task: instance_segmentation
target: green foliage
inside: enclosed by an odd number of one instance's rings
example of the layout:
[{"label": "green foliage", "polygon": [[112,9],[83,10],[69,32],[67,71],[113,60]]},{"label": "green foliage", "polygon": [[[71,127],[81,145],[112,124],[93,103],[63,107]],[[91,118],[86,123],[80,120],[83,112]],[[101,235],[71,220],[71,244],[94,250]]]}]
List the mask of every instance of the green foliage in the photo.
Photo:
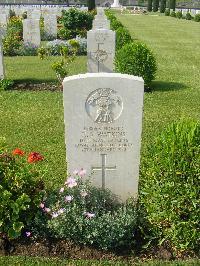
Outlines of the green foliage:
[{"label": "green foliage", "polygon": [[[137,226],[137,216],[135,204],[131,201],[124,205],[120,205],[117,201],[115,196],[108,191],[91,187],[90,183],[87,181],[83,182],[81,177],[77,175],[69,178],[65,183],[57,195],[55,203],[50,206],[52,218],[49,222],[49,227],[56,237],[66,239],[72,240],[78,244],[89,245],[106,250],[110,249],[129,248],[134,244],[134,236]],[[67,184],[69,179],[73,180],[74,186],[70,188]]]},{"label": "green foliage", "polygon": [[24,13],[23,11],[22,17],[23,19],[27,19],[27,11],[25,11]]},{"label": "green foliage", "polygon": [[153,12],[157,12],[158,10],[159,4],[159,0],[153,0]]},{"label": "green foliage", "polygon": [[115,31],[119,28],[122,28],[123,26],[123,25],[120,21],[115,18],[116,19],[113,19],[109,22],[111,22],[110,25],[112,30]]},{"label": "green foliage", "polygon": [[23,30],[22,21],[19,17],[11,17],[7,26],[7,32],[5,37],[3,40],[3,51],[4,55],[12,56],[16,55],[22,44],[22,34]]},{"label": "green foliage", "polygon": [[1,79],[0,82],[0,90],[8,90],[12,89],[13,85],[14,85],[14,81],[10,79]]},{"label": "green foliage", "polygon": [[175,10],[176,4],[176,0],[169,0],[169,8],[173,10],[174,12]]},{"label": "green foliage", "polygon": [[121,27],[117,29],[116,32],[116,50],[120,49],[126,44],[131,42],[132,40],[132,38],[128,30],[123,27]]},{"label": "green foliage", "polygon": [[41,47],[37,49],[37,53],[40,59],[43,60],[48,56],[49,52],[48,53],[48,49],[49,48]]},{"label": "green foliage", "polygon": [[156,69],[157,71],[156,61],[154,56],[152,52],[145,44],[137,42],[133,42],[128,44],[127,44],[117,51],[115,59],[115,68],[117,72],[122,73],[143,77],[146,86],[150,86],[151,82],[155,77]]},{"label": "green foliage", "polygon": [[155,141],[148,149],[148,154],[146,155],[142,169],[142,176],[140,180],[140,200],[146,211],[147,218],[154,230],[154,237],[158,238],[160,242],[167,241],[177,250],[198,250],[199,246],[199,221],[200,211],[199,207],[200,201],[200,186],[199,182],[200,174],[200,124],[197,122],[181,120],[183,121],[171,124],[166,130],[161,133]]},{"label": "green foliage", "polygon": [[170,9],[169,8],[165,10],[165,16],[170,16]]},{"label": "green foliage", "polygon": [[147,11],[151,12],[152,10],[152,3],[153,1],[152,0],[148,0]]},{"label": "green foliage", "polygon": [[59,39],[66,40],[70,39],[72,36],[71,35],[71,31],[68,29],[61,27],[60,27],[58,31],[58,35]]},{"label": "green foliage", "polygon": [[95,9],[95,0],[87,0],[88,7],[88,11],[91,11]]},{"label": "green foliage", "polygon": [[94,17],[93,13],[85,12],[86,11],[81,11],[77,9],[73,8],[72,8],[67,11],[63,11],[61,20],[64,28],[66,30],[70,30],[70,38],[73,38],[77,36],[81,32],[85,30],[87,31],[91,29],[92,27],[92,22]]},{"label": "green foliage", "polygon": [[166,0],[161,0],[160,3],[160,13],[164,13],[166,8]]},{"label": "green foliage", "polygon": [[8,238],[12,239],[20,236],[23,228],[25,229],[31,221],[35,216],[37,212],[39,204],[43,196],[43,185],[42,178],[41,174],[32,167],[27,162],[23,156],[23,153],[20,149],[21,154],[15,154],[14,156],[1,150],[0,151],[0,216],[0,232]]},{"label": "green foliage", "polygon": [[194,21],[199,22],[200,22],[200,14],[196,14],[194,18]]},{"label": "green foliage", "polygon": [[188,11],[185,16],[185,19],[188,20],[192,20],[192,17],[190,13]]},{"label": "green foliage", "polygon": [[16,16],[15,11],[10,9],[9,12],[9,18],[15,17]]},{"label": "green foliage", "polygon": [[176,17],[176,12],[175,11],[171,11],[170,16],[172,17]]},{"label": "green foliage", "polygon": [[177,11],[176,13],[176,17],[180,19],[182,18],[182,12],[181,11]]}]

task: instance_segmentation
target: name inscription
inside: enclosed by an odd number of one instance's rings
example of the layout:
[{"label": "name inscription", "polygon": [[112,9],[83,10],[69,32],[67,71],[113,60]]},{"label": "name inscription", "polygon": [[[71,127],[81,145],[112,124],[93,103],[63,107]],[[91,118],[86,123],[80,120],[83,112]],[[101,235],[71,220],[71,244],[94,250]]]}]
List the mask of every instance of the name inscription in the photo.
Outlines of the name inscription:
[{"label": "name inscription", "polygon": [[123,127],[117,126],[100,126],[102,127],[95,126],[91,126],[89,127],[84,127],[83,131],[81,133],[81,137],[79,141],[80,142],[75,145],[76,148],[81,149],[82,152],[124,152],[130,149],[133,145],[133,144],[129,142],[128,138],[126,137],[126,133]]}]

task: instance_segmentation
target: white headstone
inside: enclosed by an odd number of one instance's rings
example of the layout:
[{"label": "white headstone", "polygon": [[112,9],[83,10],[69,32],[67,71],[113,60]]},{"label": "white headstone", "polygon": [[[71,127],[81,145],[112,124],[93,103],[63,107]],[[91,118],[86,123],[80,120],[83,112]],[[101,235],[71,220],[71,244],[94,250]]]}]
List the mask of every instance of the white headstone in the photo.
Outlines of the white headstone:
[{"label": "white headstone", "polygon": [[23,39],[25,44],[30,44],[36,46],[40,46],[40,24],[39,26],[40,20],[38,19],[24,19],[23,22]]},{"label": "white headstone", "polygon": [[104,12],[103,8],[99,7],[98,9],[97,7],[97,16],[96,14],[94,21],[93,19],[93,24],[92,29],[110,29],[110,21],[109,21],[104,13]]},{"label": "white headstone", "polygon": [[8,16],[5,14],[0,13],[0,26],[6,26],[8,21]]},{"label": "white headstone", "polygon": [[87,58],[88,56],[87,66],[88,72],[92,73],[103,72],[113,72],[114,65],[115,49],[115,32],[111,30],[101,29],[97,29],[99,30],[91,30],[87,32]]},{"label": "white headstone", "polygon": [[49,14],[43,16],[44,18],[44,27],[45,35],[51,37],[55,38],[56,40],[57,36],[57,16],[53,14],[49,15]]},{"label": "white headstone", "polygon": [[142,78],[136,77],[130,75],[113,73],[88,73],[65,78],[63,82],[64,111],[66,148],[68,172],[72,173],[73,170],[82,168],[86,169],[88,174],[91,178],[93,184],[98,187],[107,188],[124,200],[131,196],[137,196],[140,156],[140,149],[142,125],[143,96],[144,92],[144,83]]}]

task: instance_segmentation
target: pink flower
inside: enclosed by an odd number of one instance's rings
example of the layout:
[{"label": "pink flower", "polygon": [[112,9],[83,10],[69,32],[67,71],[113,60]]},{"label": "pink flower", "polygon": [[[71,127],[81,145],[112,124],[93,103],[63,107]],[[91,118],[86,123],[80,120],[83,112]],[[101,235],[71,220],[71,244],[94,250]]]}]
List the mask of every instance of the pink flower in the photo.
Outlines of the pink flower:
[{"label": "pink flower", "polygon": [[87,218],[91,218],[95,217],[95,214],[94,213],[86,212],[84,213]]},{"label": "pink flower", "polygon": [[77,169],[73,171],[74,176],[75,175],[78,175],[79,171]]},{"label": "pink flower", "polygon": [[56,212],[53,212],[52,214],[52,218],[55,218],[59,216],[60,215]]},{"label": "pink flower", "polygon": [[60,188],[60,191],[58,192],[63,193],[64,191],[64,187]]},{"label": "pink flower", "polygon": [[48,213],[52,210],[50,208],[44,208],[44,212]]},{"label": "pink flower", "polygon": [[43,209],[45,207],[44,203],[40,203],[39,207]]},{"label": "pink flower", "polygon": [[58,210],[58,214],[60,214],[64,213],[66,209],[64,208],[60,208],[62,209]]},{"label": "pink flower", "polygon": [[30,237],[31,236],[31,232],[28,231],[24,233],[27,235],[25,236]]},{"label": "pink flower", "polygon": [[86,170],[82,168],[81,169],[79,172],[79,176],[81,177],[85,176],[86,172]]},{"label": "pink flower", "polygon": [[77,186],[77,182],[76,181],[73,177],[69,177],[65,183],[65,185],[66,185],[70,188],[74,188],[72,187]]},{"label": "pink flower", "polygon": [[73,196],[67,195],[69,196],[65,196],[65,202],[71,202],[73,200]]},{"label": "pink flower", "polygon": [[85,197],[89,194],[85,191],[81,191],[81,193],[80,193],[82,197]]}]

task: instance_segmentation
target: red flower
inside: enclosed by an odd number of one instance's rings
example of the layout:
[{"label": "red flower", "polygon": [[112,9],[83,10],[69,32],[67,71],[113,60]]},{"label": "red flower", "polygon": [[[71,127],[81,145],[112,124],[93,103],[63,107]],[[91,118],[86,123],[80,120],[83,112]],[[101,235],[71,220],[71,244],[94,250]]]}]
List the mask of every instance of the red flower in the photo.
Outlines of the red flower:
[{"label": "red flower", "polygon": [[44,158],[40,153],[36,152],[31,152],[28,157],[28,162],[31,163],[32,163],[43,160]]},{"label": "red flower", "polygon": [[14,155],[18,155],[22,156],[26,153],[25,152],[18,148],[16,148],[16,149],[12,151],[13,156]]}]

